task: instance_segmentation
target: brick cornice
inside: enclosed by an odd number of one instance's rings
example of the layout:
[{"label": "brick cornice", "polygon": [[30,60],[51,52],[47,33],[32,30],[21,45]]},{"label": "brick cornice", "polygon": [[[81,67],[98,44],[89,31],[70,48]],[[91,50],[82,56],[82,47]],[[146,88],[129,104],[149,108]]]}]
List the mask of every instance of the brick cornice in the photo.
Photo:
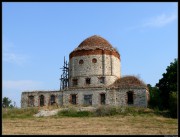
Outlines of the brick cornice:
[{"label": "brick cornice", "polygon": [[120,58],[120,56],[118,52],[117,51],[113,51],[107,50],[95,49],[97,50],[80,50],[74,51],[69,54],[69,58],[72,59],[70,58],[78,56],[93,55],[104,55],[102,54],[108,55],[112,55],[118,58],[119,60]]}]

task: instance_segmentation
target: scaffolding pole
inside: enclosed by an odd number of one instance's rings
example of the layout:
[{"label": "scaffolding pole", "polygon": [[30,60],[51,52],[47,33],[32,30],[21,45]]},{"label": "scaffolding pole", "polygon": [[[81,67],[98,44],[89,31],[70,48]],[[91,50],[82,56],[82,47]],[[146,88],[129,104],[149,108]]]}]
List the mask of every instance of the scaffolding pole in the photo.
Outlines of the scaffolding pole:
[{"label": "scaffolding pole", "polygon": [[64,59],[64,64],[62,68],[59,69],[62,69],[62,74],[60,80],[60,90],[62,90],[68,87],[69,85],[69,83],[68,76],[69,78],[68,73],[69,70],[67,61],[65,60],[65,56]]}]

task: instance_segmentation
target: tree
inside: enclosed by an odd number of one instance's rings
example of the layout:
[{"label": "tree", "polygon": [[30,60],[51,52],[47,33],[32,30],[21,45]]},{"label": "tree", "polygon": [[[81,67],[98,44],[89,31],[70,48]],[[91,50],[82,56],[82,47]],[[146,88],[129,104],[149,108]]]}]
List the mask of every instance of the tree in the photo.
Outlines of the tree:
[{"label": "tree", "polygon": [[172,62],[171,61],[170,66],[167,67],[166,72],[167,73],[163,73],[163,78],[162,78],[158,81],[160,82],[155,85],[159,88],[159,90],[160,96],[162,100],[162,109],[169,109],[169,101],[170,95],[172,91],[175,92],[177,92],[177,59],[174,59],[174,62]]},{"label": "tree", "polygon": [[148,103],[150,108],[160,108],[162,100],[161,99],[159,94],[159,90],[156,86],[154,87],[153,87],[149,84],[147,84],[147,86],[149,90],[150,98],[149,103]]},{"label": "tree", "polygon": [[172,92],[170,93],[169,104],[169,110],[171,117],[177,118],[177,92]]},{"label": "tree", "polygon": [[5,108],[10,107],[10,106],[12,102],[8,97],[4,97],[2,101],[2,107]]}]

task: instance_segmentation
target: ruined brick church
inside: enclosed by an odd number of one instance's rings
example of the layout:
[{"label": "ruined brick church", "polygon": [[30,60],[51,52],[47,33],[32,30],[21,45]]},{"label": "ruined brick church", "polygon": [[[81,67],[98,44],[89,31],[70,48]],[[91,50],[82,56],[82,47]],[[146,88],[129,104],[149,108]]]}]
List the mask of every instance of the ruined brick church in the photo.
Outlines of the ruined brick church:
[{"label": "ruined brick church", "polygon": [[145,83],[136,77],[134,76],[127,76],[121,77],[121,61],[119,52],[106,40],[99,36],[95,35],[86,39],[80,43],[78,47],[73,50],[69,55],[69,63],[65,64],[67,65],[68,73],[62,83],[64,87],[59,90],[55,91],[28,91],[22,92],[21,99],[21,108],[32,107],[36,107],[49,106],[55,104],[60,106],[75,105],[90,106],[106,105],[125,106],[129,105],[134,106],[147,107],[149,95],[148,89]]}]

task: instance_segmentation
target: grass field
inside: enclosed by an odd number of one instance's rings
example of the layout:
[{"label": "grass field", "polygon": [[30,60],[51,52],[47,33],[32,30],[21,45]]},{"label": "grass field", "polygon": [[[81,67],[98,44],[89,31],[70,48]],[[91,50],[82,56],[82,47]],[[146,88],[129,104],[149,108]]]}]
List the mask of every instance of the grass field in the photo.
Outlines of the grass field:
[{"label": "grass field", "polygon": [[[30,117],[32,116],[22,118],[16,117],[6,117],[2,119],[2,134],[5,135],[9,134],[14,135],[14,134],[37,135],[57,135],[55,134],[64,135],[109,135],[107,134],[116,135],[178,135],[178,120],[161,116],[162,115],[142,114],[136,115],[132,115],[126,114],[128,115],[118,115],[99,117],[70,117],[62,116],[40,117]],[[29,115],[29,112],[25,115]]]}]

